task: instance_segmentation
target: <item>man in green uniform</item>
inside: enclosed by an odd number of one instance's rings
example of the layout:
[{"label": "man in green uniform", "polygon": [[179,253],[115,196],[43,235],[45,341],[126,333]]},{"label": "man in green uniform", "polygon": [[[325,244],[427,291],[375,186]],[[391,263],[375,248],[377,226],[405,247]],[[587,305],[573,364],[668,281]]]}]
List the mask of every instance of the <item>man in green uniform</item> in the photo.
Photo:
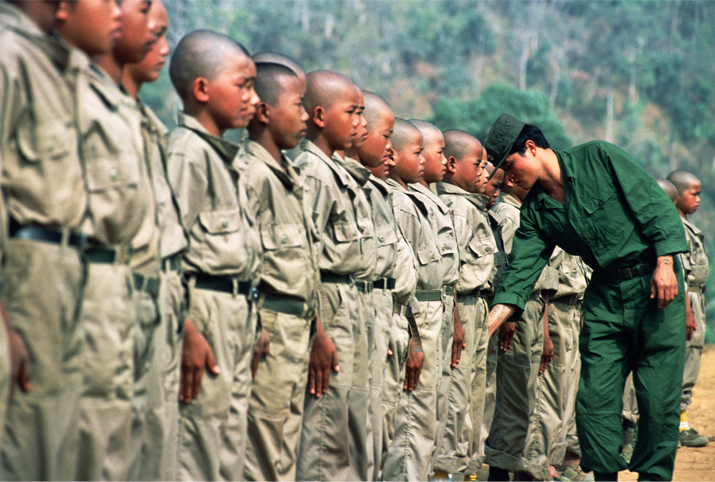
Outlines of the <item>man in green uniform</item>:
[{"label": "man in green uniform", "polygon": [[597,480],[617,480],[617,472],[628,467],[619,454],[622,441],[620,412],[625,378],[632,370],[641,413],[639,438],[629,468],[652,480],[668,480],[672,475],[678,434],[679,400],[682,377],[685,332],[682,271],[673,254],[687,251],[682,225],[674,206],[652,178],[627,154],[616,146],[600,141],[591,142],[562,151],[553,151],[539,129],[503,113],[492,127],[484,145],[496,166],[503,164],[507,177],[524,189],[532,189],[521,208],[521,225],[515,236],[510,265],[505,272],[489,317],[492,334],[511,314],[523,306],[530,290],[557,244],[570,254],[579,255],[595,272],[584,299],[585,323],[580,340],[582,366],[577,405],[577,424],[583,455],[581,464],[584,470],[593,470]]}]

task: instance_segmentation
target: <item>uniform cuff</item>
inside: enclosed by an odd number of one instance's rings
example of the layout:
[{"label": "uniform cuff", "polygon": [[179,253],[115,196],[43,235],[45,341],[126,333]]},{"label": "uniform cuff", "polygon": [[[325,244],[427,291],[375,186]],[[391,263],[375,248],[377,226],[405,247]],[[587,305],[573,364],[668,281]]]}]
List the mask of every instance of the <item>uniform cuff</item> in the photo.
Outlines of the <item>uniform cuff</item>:
[{"label": "uniform cuff", "polygon": [[689,251],[689,248],[687,244],[684,239],[682,240],[666,240],[654,243],[654,247],[657,257],[669,255],[674,255],[680,253],[684,253]]},{"label": "uniform cuff", "polygon": [[526,298],[514,293],[502,292],[496,294],[492,303],[492,306],[499,304],[509,304],[517,306],[518,310],[523,310],[526,302]]}]

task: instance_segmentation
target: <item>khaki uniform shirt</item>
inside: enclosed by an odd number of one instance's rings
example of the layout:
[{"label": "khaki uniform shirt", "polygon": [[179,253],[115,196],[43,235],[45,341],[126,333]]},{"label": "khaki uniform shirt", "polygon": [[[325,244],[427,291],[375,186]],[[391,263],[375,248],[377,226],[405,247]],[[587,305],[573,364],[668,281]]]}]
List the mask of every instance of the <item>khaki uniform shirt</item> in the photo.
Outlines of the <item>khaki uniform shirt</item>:
[{"label": "khaki uniform shirt", "polygon": [[[79,153],[75,120],[75,98],[66,80],[70,52],[67,46],[55,36],[48,36],[18,8],[8,2],[0,2],[0,117],[0,157],[2,164],[2,184],[5,208],[20,225],[35,224],[58,228],[77,229],[86,208],[87,196]],[[7,220],[3,215],[2,226],[7,226]]]},{"label": "khaki uniform shirt", "polygon": [[555,299],[564,296],[569,296],[576,295],[581,297],[585,291],[588,284],[591,269],[583,263],[580,257],[571,255],[567,253],[560,248],[556,247],[550,259],[549,265],[557,270],[559,282],[558,283],[558,290],[552,298]]},{"label": "khaki uniform shirt", "polygon": [[452,211],[444,204],[440,198],[429,189],[418,183],[408,185],[410,190],[416,193],[424,199],[429,211],[428,219],[437,237],[437,247],[442,258],[443,278],[443,285],[455,285],[459,279],[459,271],[460,265],[459,254],[452,216]]},{"label": "khaki uniform shirt", "polygon": [[166,163],[167,147],[169,131],[148,106],[140,103],[142,115],[142,131],[149,161],[149,166],[153,189],[155,194],[157,223],[160,231],[159,253],[161,260],[185,251],[188,246],[188,235],[181,223],[178,211],[178,204],[167,178],[166,169]]},{"label": "khaki uniform shirt", "polygon": [[343,161],[335,157],[330,158],[309,140],[303,139],[298,147],[295,165],[305,166],[301,173],[304,177],[304,201],[306,212],[311,214],[311,227],[314,232],[313,238],[318,240],[315,249],[320,270],[340,275],[351,275],[364,279],[372,279],[375,264],[374,229],[366,196],[361,187],[342,165]]},{"label": "khaki uniform shirt", "polygon": [[391,189],[391,196],[396,223],[411,248],[417,262],[417,281],[416,290],[437,290],[443,288],[444,270],[442,266],[442,258],[437,247],[437,237],[428,220],[429,209],[424,198],[413,191],[405,190],[399,183],[389,178],[386,183]]},{"label": "khaki uniform shirt", "polygon": [[78,118],[81,151],[89,194],[89,209],[81,225],[83,231],[102,245],[115,245],[128,244],[137,234],[149,210],[153,209],[153,198],[144,160],[143,143],[141,133],[141,119],[134,100],[118,88],[109,77],[82,52],[74,48],[71,58],[72,80],[77,93],[79,107]]},{"label": "khaki uniform shirt", "polygon": [[704,238],[702,232],[694,225],[685,219],[681,218],[684,227],[686,239],[689,247],[689,252],[679,254],[684,273],[684,278],[687,285],[691,287],[696,287],[700,288],[704,287],[707,281],[709,269],[708,262],[704,247]]},{"label": "khaki uniform shirt", "polygon": [[[520,216],[521,202],[512,195],[505,193],[501,195],[501,202],[497,204],[494,208],[495,213],[503,218],[502,231],[504,245],[507,255],[511,253],[514,236],[520,224]],[[533,289],[532,293],[543,290],[548,290],[554,292],[558,290],[558,275],[555,269],[547,265],[543,270]]]},{"label": "khaki uniform shirt", "polygon": [[373,211],[373,217],[375,226],[377,242],[377,259],[375,271],[375,279],[395,277],[395,265],[398,255],[398,241],[399,237],[391,202],[389,194],[389,189],[386,183],[372,174],[369,179],[372,186],[370,193],[370,200]]},{"label": "khaki uniform shirt", "polygon": [[459,246],[460,274],[456,288],[458,294],[466,294],[476,289],[481,290],[488,290],[492,288],[491,281],[497,250],[497,244],[492,231],[486,209],[488,198],[480,194],[472,194],[467,192],[455,185],[439,181],[435,186],[437,193],[446,206],[450,208],[453,214],[457,246]]},{"label": "khaki uniform shirt", "polygon": [[239,181],[245,190],[248,203],[246,209],[257,221],[263,253],[262,265],[259,286],[260,290],[282,296],[289,296],[315,305],[319,280],[319,274],[312,250],[312,241],[309,237],[310,228],[303,204],[303,190],[297,174],[284,155],[281,160],[282,170],[264,147],[252,140],[247,140],[245,146],[247,166]]},{"label": "khaki uniform shirt", "polygon": [[202,273],[217,276],[233,277],[245,280],[255,280],[260,266],[260,247],[257,229],[241,207],[246,205],[245,194],[239,191],[238,183],[242,161],[237,158],[239,146],[222,138],[211,135],[196,119],[183,113],[178,114],[178,127],[170,135],[167,162],[168,179],[176,194],[182,222],[189,232],[189,249],[183,254],[184,270],[189,273]]}]

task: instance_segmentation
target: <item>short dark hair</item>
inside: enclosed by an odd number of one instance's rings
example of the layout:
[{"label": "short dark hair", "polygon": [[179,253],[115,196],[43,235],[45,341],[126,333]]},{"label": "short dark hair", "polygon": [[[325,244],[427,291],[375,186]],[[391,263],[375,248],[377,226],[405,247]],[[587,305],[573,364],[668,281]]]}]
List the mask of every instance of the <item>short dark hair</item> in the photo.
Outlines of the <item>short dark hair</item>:
[{"label": "short dark hair", "polygon": [[297,74],[291,69],[283,65],[274,63],[258,62],[256,65],[256,73],[255,90],[261,101],[267,104],[275,106],[278,102],[284,88],[281,82],[281,78],[290,77],[298,78]]},{"label": "short dark hair", "polygon": [[525,124],[521,131],[515,140],[507,156],[516,153],[523,155],[526,149],[525,146],[526,141],[532,140],[537,147],[546,149],[550,147],[549,143],[546,139],[541,130],[537,126],[530,124]]}]

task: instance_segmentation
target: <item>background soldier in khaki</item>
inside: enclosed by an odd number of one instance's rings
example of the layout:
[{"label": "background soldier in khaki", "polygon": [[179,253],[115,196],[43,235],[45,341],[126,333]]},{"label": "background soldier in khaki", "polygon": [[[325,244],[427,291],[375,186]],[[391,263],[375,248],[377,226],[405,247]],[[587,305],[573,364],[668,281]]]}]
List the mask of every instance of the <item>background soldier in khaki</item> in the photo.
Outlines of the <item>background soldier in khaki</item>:
[{"label": "background soldier in khaki", "polygon": [[704,246],[703,233],[686,217],[695,213],[699,207],[701,187],[701,181],[691,173],[684,171],[673,171],[667,178],[677,189],[676,204],[684,226],[689,251],[679,255],[683,268],[685,281],[687,286],[686,321],[687,325],[686,334],[687,339],[682,394],[680,406],[681,414],[679,440],[680,445],[695,447],[706,445],[709,440],[707,436],[699,435],[697,431],[689,426],[686,413],[687,406],[691,403],[692,393],[700,370],[706,325],[704,289],[707,281],[709,268]]},{"label": "background soldier in khaki", "polygon": [[[242,479],[248,402],[251,387],[250,366],[255,337],[255,316],[251,313],[250,298],[260,262],[257,230],[242,207],[246,205],[245,193],[238,186],[239,173],[238,146],[222,138],[226,129],[245,127],[253,116],[258,100],[253,88],[255,69],[253,62],[240,44],[221,34],[199,29],[187,35],[178,44],[170,64],[172,81],[184,104],[184,112],[179,114],[179,127],[170,136],[168,160],[168,178],[176,194],[183,223],[189,231],[190,247],[183,257],[183,266],[189,286],[189,312],[185,326],[180,393],[182,403],[179,436],[179,478],[184,479]],[[204,369],[211,375],[204,378]]]},{"label": "background soldier in khaki", "polygon": [[65,18],[60,30],[68,42],[92,56],[92,60],[77,51],[73,53],[73,72],[79,107],[80,144],[89,194],[89,208],[81,227],[94,243],[84,251],[89,264],[87,285],[82,306],[81,330],[84,336],[83,365],[84,387],[80,408],[80,443],[75,477],[79,479],[126,479],[129,467],[134,372],[134,339],[137,322],[133,297],[133,281],[129,267],[131,246],[153,204],[152,192],[145,164],[140,124],[141,120],[135,101],[120,89],[124,64],[142,60],[155,40],[149,29],[146,5],[140,0],[123,2],[120,14],[121,33],[110,53],[101,53],[86,45],[86,27],[80,20],[91,15],[90,3],[65,5],[59,11]]},{"label": "background soldier in khaki", "polygon": [[376,173],[384,178],[385,163],[391,154],[391,145],[389,138],[394,126],[394,115],[385,101],[374,93],[364,92],[363,96],[365,109],[362,114],[366,122],[366,136],[359,146],[353,145],[360,163],[371,172],[369,198],[374,218],[377,249],[377,257],[373,285],[372,299],[375,310],[375,320],[366,320],[368,327],[368,342],[372,352],[369,360],[370,378],[370,426],[371,432],[367,442],[367,449],[372,451],[371,472],[367,474],[368,480],[379,480],[382,459],[383,421],[384,417],[382,407],[383,389],[389,343],[393,327],[394,303],[392,291],[395,287],[395,266],[398,248],[398,235],[387,184]]},{"label": "background soldier in khaki", "polygon": [[[3,337],[3,355],[16,346],[26,343],[33,386],[25,374],[14,396],[4,432],[0,478],[30,480],[72,478],[77,451],[76,429],[81,381],[77,325],[84,271],[80,250],[84,240],[79,234],[79,224],[86,206],[87,197],[77,145],[77,130],[74,124],[75,100],[64,78],[67,74],[69,50],[55,35],[48,34],[55,22],[57,2],[0,2],[0,100],[0,158],[2,162],[2,229],[0,250],[4,256],[4,297],[7,307],[2,328],[14,346],[7,346],[8,339]],[[111,48],[111,37],[107,36],[101,46],[105,51]],[[8,321],[8,312],[15,330],[5,331]],[[8,379],[3,388],[10,388]]]},{"label": "background soldier in khaki", "polygon": [[136,414],[133,429],[133,459],[129,477],[134,480],[175,480],[178,476],[176,469],[178,425],[178,405],[181,340],[186,307],[181,271],[181,254],[188,246],[187,235],[180,222],[175,198],[166,178],[166,143],[169,132],[149,107],[142,103],[137,94],[143,83],[156,81],[169,51],[166,36],[168,21],[166,9],[160,1],[154,0],[150,10],[150,28],[159,38],[142,62],[127,65],[124,75],[124,87],[138,102],[142,115],[142,133],[156,204],[156,225],[159,229],[160,287],[158,300],[151,297],[156,280],[135,275],[135,284],[142,283],[137,290],[148,309],[146,313],[151,315],[154,302],[158,305],[159,325],[141,324],[141,313],[136,347],[137,355],[144,354],[145,367],[136,371],[143,376],[138,381],[134,396]]},{"label": "background soldier in khaki", "polygon": [[436,190],[441,200],[453,211],[456,239],[460,252],[460,276],[456,287],[459,315],[465,334],[465,347],[459,364],[451,370],[449,393],[449,403],[444,436],[438,439],[434,465],[435,478],[447,478],[448,474],[464,474],[470,462],[471,454],[471,441],[475,425],[481,431],[481,411],[471,409],[473,404],[478,404],[482,409],[486,379],[486,360],[488,341],[488,327],[486,323],[488,309],[486,298],[491,286],[490,280],[495,262],[494,256],[497,251],[497,245],[490,227],[486,206],[488,199],[483,193],[486,185],[486,173],[483,169],[486,159],[486,152],[479,141],[464,131],[451,130],[444,133],[447,164],[444,181],[436,183]]},{"label": "background soldier in khaki", "polygon": [[361,461],[351,459],[351,444],[365,439],[367,422],[367,399],[364,399],[363,414],[354,413],[350,399],[354,384],[363,382],[363,391],[368,392],[368,377],[366,353],[355,353],[360,346],[366,347],[366,331],[358,288],[366,284],[353,281],[367,270],[374,270],[375,251],[361,249],[365,243],[375,241],[364,237],[375,233],[363,189],[342,165],[343,161],[334,156],[335,151],[349,148],[360,121],[358,91],[350,81],[340,74],[328,71],[315,71],[308,75],[304,105],[309,116],[306,138],[300,143],[294,164],[305,165],[304,177],[305,181],[304,201],[306,212],[311,213],[311,221],[321,278],[319,319],[311,353],[308,385],[297,470],[297,480],[354,480]]},{"label": "background soldier in khaki", "polygon": [[[249,139],[246,143],[247,166],[241,177],[248,201],[246,208],[257,221],[261,238],[263,257],[259,286],[258,313],[262,328],[252,366],[254,377],[249,405],[247,457],[243,477],[247,480],[294,480],[300,439],[310,348],[311,327],[315,320],[319,274],[313,253],[310,226],[303,206],[303,191],[298,175],[281,150],[294,148],[305,133],[307,116],[302,104],[304,90],[297,75],[287,67],[272,63],[256,63],[256,91],[260,98],[256,114],[248,127]],[[267,345],[267,353],[258,349]]]},{"label": "background soldier in khaki", "polygon": [[[395,418],[394,437],[384,458],[382,480],[427,480],[435,441],[437,426],[437,392],[440,375],[440,335],[442,331],[444,312],[442,284],[444,275],[440,253],[437,247],[437,238],[428,220],[429,208],[423,196],[407,188],[408,184],[420,181],[424,168],[422,134],[414,125],[402,119],[396,119],[391,139],[393,146],[393,165],[389,172],[387,182],[390,187],[396,223],[409,244],[418,263],[416,298],[419,302],[419,313],[413,313],[412,339],[408,351],[406,389],[399,401]],[[422,372],[409,370],[412,364],[423,362]]]},{"label": "background soldier in khaki", "polygon": [[[486,463],[490,466],[489,480],[506,480],[509,471],[527,473],[518,475],[548,479],[548,470],[530,462],[524,451],[530,418],[536,404],[536,384],[541,369],[544,344],[546,310],[548,306],[548,291],[555,291],[558,287],[558,277],[555,270],[547,266],[543,271],[521,315],[504,324],[499,335],[499,357],[497,365],[497,384],[495,410],[489,436],[485,444]],[[502,230],[506,252],[510,253],[514,235],[519,225],[520,206],[527,193],[507,178],[503,184],[501,201],[494,210],[506,219]]]}]

